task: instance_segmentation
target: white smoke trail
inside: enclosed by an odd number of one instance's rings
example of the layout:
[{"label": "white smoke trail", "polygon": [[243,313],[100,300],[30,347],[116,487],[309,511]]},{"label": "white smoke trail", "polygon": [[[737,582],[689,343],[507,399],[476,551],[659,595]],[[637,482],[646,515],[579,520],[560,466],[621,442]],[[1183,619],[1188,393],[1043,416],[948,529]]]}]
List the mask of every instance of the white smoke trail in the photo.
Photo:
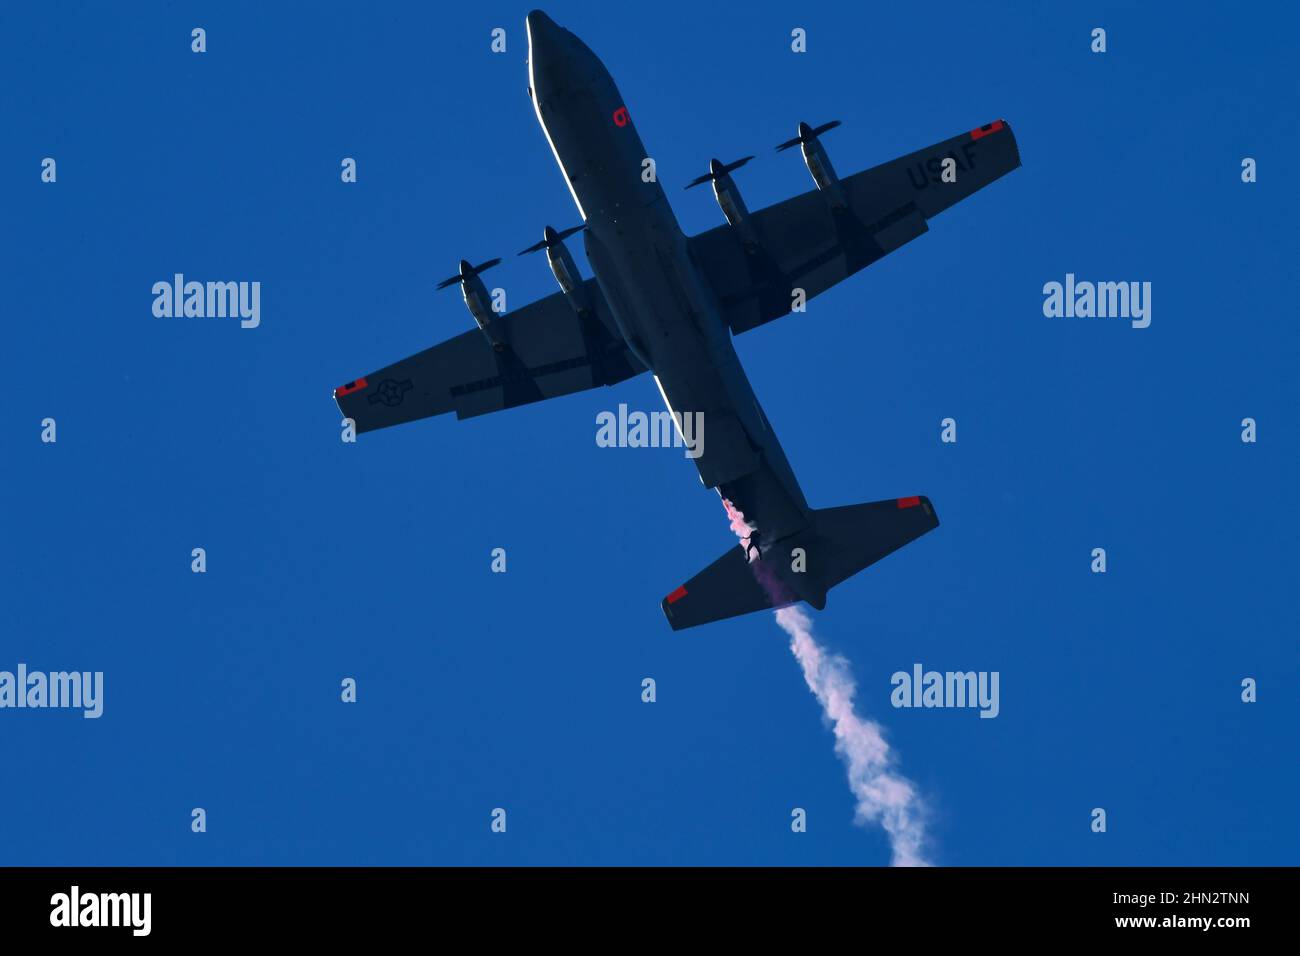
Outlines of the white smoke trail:
[{"label": "white smoke trail", "polygon": [[[929,866],[923,854],[925,839],[922,803],[911,782],[891,770],[895,759],[878,723],[858,717],[854,709],[856,686],[847,661],[841,656],[827,653],[814,638],[811,619],[796,605],[776,610],[776,621],[789,637],[791,650],[801,666],[806,683],[818,701],[835,738],[835,750],[846,766],[850,788],[856,800],[856,821],[861,824],[879,822],[889,836],[893,866]],[[754,529],[725,497],[723,501],[733,530],[747,549]],[[771,595],[781,592],[768,567],[750,562],[760,583]]]}]

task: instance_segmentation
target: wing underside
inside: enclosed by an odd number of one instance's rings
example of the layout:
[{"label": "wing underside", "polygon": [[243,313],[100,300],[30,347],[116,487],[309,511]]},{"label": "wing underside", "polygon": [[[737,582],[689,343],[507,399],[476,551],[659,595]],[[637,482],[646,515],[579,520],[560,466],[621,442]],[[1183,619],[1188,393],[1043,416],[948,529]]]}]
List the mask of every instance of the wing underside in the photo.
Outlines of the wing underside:
[{"label": "wing underside", "polygon": [[643,365],[631,354],[617,332],[596,284],[588,279],[586,292],[592,308],[579,314],[559,292],[496,319],[493,331],[504,346],[496,351],[477,328],[337,388],[334,396],[343,415],[354,420],[358,433],[452,412],[462,419],[622,381],[644,371]]},{"label": "wing underside", "polygon": [[[720,301],[726,322],[735,334],[746,331],[791,312],[794,288],[803,289],[808,300],[927,231],[929,219],[1021,165],[1016,141],[1009,125],[1001,120],[840,180],[847,208],[836,210],[816,188],[751,214],[759,245],[748,250],[728,224],[690,238],[691,252]],[[944,179],[945,160],[955,180]]]}]

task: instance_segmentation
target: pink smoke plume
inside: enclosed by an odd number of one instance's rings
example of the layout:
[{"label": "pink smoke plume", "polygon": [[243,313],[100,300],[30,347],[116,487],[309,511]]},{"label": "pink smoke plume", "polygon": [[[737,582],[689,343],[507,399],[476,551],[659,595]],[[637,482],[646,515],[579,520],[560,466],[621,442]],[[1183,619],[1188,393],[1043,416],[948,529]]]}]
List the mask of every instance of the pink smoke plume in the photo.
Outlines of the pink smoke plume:
[{"label": "pink smoke plume", "polygon": [[[810,617],[796,605],[775,610],[776,621],[789,637],[791,650],[801,666],[805,680],[821,707],[835,738],[835,750],[846,765],[850,788],[856,800],[856,820],[860,825],[879,821],[889,838],[894,866],[929,866],[922,852],[925,841],[922,803],[911,782],[893,772],[894,757],[878,723],[858,717],[854,709],[856,685],[846,658],[826,652],[815,640]],[[748,545],[754,529],[725,497],[723,501],[733,532],[740,538],[755,575],[775,604],[788,602],[787,591],[764,563],[755,564]]]}]

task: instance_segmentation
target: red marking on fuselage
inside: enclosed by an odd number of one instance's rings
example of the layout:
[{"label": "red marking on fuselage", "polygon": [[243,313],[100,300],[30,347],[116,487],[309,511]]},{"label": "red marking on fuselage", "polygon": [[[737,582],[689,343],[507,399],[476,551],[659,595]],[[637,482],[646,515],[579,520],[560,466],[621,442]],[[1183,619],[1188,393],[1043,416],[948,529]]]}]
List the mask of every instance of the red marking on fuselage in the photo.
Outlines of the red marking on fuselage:
[{"label": "red marking on fuselage", "polygon": [[901,498],[897,499],[897,507],[900,509],[912,508],[920,505],[921,501],[920,496],[913,496],[911,497]]},{"label": "red marking on fuselage", "polygon": [[973,141],[1001,130],[1004,128],[1004,120],[998,120],[977,129],[972,130],[970,134]]},{"label": "red marking on fuselage", "polygon": [[367,387],[367,380],[363,377],[339,388],[335,392],[336,396],[343,396]]},{"label": "red marking on fuselage", "polygon": [[669,604],[672,604],[684,597],[688,593],[684,585],[678,588],[665,598]]},{"label": "red marking on fuselage", "polygon": [[621,106],[614,111],[612,117],[615,125],[621,128],[626,126],[629,121],[628,110]]}]

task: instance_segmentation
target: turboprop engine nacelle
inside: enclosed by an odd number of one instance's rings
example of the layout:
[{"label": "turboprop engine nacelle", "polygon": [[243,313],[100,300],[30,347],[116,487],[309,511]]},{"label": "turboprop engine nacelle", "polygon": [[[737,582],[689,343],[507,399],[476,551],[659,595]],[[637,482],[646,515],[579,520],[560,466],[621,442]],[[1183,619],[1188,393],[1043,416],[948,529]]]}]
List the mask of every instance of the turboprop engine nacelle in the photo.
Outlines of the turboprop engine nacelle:
[{"label": "turboprop engine nacelle", "polygon": [[561,290],[576,312],[581,313],[589,312],[590,304],[585,285],[574,261],[563,240],[585,228],[585,224],[558,232],[548,225],[544,229],[544,236],[543,240],[521,251],[520,256],[544,249],[552,272]]},{"label": "turboprop engine nacelle", "polygon": [[818,189],[823,192],[832,205],[837,208],[845,208],[847,204],[837,176],[826,152],[819,139],[821,134],[839,126],[841,122],[837,120],[814,128],[801,121],[798,125],[798,136],[775,147],[778,152],[799,145],[806,165]]},{"label": "turboprop engine nacelle", "polygon": [[494,326],[495,313],[491,310],[489,293],[478,274],[500,263],[500,258],[495,258],[474,267],[467,260],[461,259],[458,273],[438,283],[437,288],[443,289],[455,284],[460,285],[465,304],[476,323],[495,351],[500,352],[506,347],[496,334]]},{"label": "turboprop engine nacelle", "polygon": [[749,212],[737,187],[730,173],[752,160],[754,156],[748,156],[729,164],[724,164],[715,158],[710,160],[709,173],[698,177],[685,187],[688,189],[706,182],[711,182],[715,197],[728,223],[735,228],[743,243],[751,249],[758,245],[758,240],[751,221]]}]

